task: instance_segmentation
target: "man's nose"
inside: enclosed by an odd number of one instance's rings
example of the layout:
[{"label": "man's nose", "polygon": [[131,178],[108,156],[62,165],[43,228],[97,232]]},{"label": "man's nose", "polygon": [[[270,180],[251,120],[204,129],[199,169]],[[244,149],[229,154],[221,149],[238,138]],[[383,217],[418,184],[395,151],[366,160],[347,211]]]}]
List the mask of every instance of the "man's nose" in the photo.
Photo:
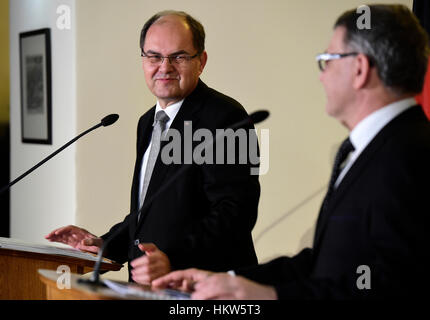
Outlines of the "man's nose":
[{"label": "man's nose", "polygon": [[162,62],[160,66],[159,67],[160,70],[162,71],[166,71],[174,69],[174,68],[168,57],[165,57]]}]

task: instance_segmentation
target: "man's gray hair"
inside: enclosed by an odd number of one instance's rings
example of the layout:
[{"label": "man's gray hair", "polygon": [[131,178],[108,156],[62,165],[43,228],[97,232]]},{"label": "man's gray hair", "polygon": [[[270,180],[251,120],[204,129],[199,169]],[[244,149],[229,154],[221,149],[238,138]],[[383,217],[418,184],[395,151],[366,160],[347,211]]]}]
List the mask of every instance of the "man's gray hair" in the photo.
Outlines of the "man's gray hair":
[{"label": "man's gray hair", "polygon": [[369,5],[371,16],[371,29],[358,29],[357,24],[360,15],[354,10],[347,11],[338,18],[334,27],[345,27],[346,31],[344,42],[347,47],[353,51],[365,54],[368,58],[372,66],[376,67],[380,78],[386,87],[398,94],[418,94],[422,89],[427,68],[429,52],[429,37],[413,13],[405,5]]}]

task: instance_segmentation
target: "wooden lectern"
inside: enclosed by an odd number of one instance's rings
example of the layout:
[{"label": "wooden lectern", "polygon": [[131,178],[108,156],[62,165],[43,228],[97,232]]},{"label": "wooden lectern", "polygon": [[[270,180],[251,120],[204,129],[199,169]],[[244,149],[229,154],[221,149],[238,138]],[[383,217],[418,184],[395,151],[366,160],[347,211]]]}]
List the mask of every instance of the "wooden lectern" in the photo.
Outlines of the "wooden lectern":
[{"label": "wooden lectern", "polygon": [[108,288],[102,287],[98,287],[79,283],[77,280],[81,278],[75,273],[71,273],[70,288],[58,288],[57,281],[59,275],[54,270],[39,269],[38,273],[41,283],[45,284],[47,300],[104,300],[121,299],[120,295],[117,294]]},{"label": "wooden lectern", "polygon": [[[22,242],[17,243],[10,239],[0,238],[0,299],[7,299],[22,300],[20,299],[32,300],[47,299],[46,288],[39,278],[38,269],[48,269],[56,271],[60,265],[69,267],[72,273],[83,274],[92,271],[95,261],[95,257],[89,254],[85,254],[81,252],[73,252],[72,250],[59,248],[52,246],[45,246],[28,244],[26,245]],[[101,270],[106,271],[117,271],[121,269],[122,265],[109,261],[105,259],[101,266]]]}]

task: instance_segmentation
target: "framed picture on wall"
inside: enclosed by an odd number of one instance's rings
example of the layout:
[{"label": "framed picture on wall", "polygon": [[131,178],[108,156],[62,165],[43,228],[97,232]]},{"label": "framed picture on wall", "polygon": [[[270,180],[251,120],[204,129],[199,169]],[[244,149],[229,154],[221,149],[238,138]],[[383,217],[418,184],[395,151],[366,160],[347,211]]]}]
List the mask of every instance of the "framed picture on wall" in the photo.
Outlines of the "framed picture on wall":
[{"label": "framed picture on wall", "polygon": [[52,144],[51,87],[51,53],[50,32],[50,28],[46,28],[27,32],[19,33],[20,49],[20,76],[21,98],[21,122],[22,142],[27,143]]}]

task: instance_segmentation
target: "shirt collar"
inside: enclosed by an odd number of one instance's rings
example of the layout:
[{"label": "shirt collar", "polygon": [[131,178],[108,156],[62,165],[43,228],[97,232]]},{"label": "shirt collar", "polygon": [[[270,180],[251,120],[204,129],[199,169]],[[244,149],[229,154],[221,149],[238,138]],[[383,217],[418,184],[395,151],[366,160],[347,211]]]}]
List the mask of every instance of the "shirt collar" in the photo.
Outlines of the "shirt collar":
[{"label": "shirt collar", "polygon": [[357,124],[355,128],[351,131],[350,136],[351,143],[352,143],[358,153],[365,148],[372,139],[381,131],[383,127],[398,115],[416,104],[415,98],[407,98],[392,103],[377,110],[372,113]]},{"label": "shirt collar", "polygon": [[184,99],[171,105],[163,109],[160,104],[158,100],[157,101],[156,107],[154,115],[154,124],[155,122],[155,115],[158,111],[162,110],[169,116],[169,120],[166,124],[166,129],[170,128],[170,126],[180,109],[184,101]]}]

